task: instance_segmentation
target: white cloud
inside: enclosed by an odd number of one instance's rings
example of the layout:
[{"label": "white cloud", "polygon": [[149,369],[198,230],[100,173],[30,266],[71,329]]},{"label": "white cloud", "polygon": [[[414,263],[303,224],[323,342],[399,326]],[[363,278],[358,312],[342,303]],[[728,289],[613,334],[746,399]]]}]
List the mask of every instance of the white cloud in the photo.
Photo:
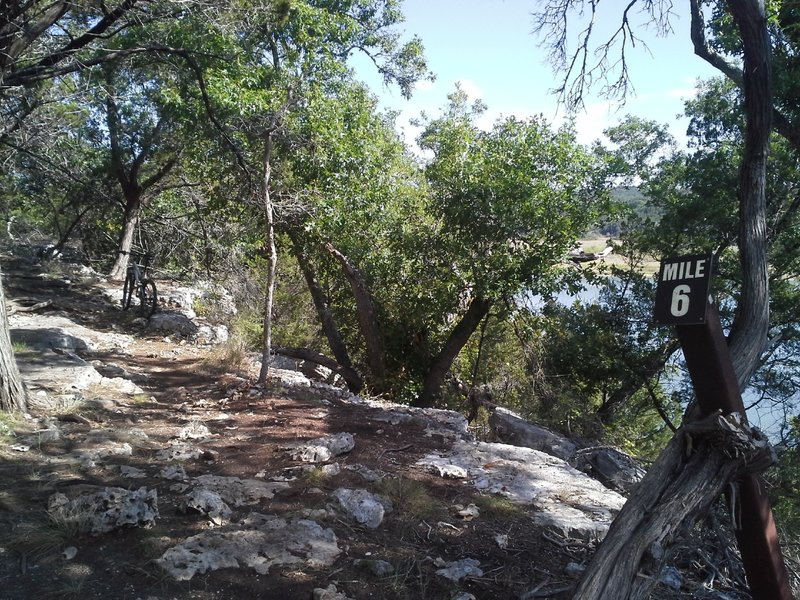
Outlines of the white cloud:
[{"label": "white cloud", "polygon": [[432,90],[435,88],[435,82],[428,80],[420,80],[414,83],[414,92],[424,92]]},{"label": "white cloud", "polygon": [[[586,105],[585,110],[576,115],[575,119],[576,139],[581,144],[588,145],[598,139],[604,139],[603,131],[612,125],[619,121],[620,116],[616,105],[608,101],[603,101]],[[563,123],[565,118],[557,119],[557,123]]]},{"label": "white cloud", "polygon": [[483,92],[479,86],[474,82],[468,79],[460,79],[457,83],[459,84],[462,90],[466,93],[468,98],[473,101],[478,99],[482,99],[484,96]]}]

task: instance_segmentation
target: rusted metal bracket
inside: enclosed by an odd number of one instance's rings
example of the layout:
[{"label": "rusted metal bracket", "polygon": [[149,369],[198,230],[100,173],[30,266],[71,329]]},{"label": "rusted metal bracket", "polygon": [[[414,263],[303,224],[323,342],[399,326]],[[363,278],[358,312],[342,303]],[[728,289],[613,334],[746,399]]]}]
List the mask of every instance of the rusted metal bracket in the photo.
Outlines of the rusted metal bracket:
[{"label": "rusted metal bracket", "polygon": [[[779,544],[778,536],[770,505],[762,478],[754,473],[745,473],[738,481],[739,500],[738,505],[742,526],[735,532],[753,600],[793,600],[787,571]],[[738,413],[746,420],[744,406],[727,344],[716,307],[708,302],[705,322],[701,324],[677,325],[676,331],[681,344],[702,417],[721,411],[723,415]]]}]

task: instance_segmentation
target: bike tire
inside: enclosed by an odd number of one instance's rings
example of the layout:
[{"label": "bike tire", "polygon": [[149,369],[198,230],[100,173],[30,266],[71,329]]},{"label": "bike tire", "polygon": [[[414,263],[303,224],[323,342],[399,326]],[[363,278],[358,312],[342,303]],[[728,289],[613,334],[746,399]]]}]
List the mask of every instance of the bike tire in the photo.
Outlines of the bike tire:
[{"label": "bike tire", "polygon": [[140,313],[147,318],[150,318],[157,308],[158,300],[156,286],[154,280],[146,279],[141,282],[141,286],[139,291],[140,301]]},{"label": "bike tire", "polygon": [[122,307],[123,310],[128,310],[130,307],[134,293],[135,282],[132,273],[128,273],[123,286]]}]

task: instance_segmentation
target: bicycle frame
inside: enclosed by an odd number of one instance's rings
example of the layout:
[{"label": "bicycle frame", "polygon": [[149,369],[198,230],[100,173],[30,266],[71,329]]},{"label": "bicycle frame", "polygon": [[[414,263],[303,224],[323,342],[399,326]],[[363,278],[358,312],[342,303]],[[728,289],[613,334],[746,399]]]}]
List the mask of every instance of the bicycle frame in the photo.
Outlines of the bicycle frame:
[{"label": "bicycle frame", "polygon": [[[149,263],[150,256],[146,254],[133,257],[129,263],[127,274],[123,287],[122,309],[126,310],[130,307],[134,294],[139,300],[139,313],[149,319],[156,310],[158,303],[155,282],[147,277],[147,270]],[[139,261],[143,258],[144,259],[143,266]]]}]

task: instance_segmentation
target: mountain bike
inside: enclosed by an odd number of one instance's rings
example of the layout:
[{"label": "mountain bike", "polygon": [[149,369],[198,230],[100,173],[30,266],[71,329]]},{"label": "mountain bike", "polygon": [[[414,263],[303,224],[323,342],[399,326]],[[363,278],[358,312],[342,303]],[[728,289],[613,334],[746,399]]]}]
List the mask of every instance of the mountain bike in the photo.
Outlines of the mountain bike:
[{"label": "mountain bike", "polygon": [[155,282],[147,277],[147,270],[149,265],[150,255],[131,255],[131,260],[129,264],[126,278],[123,287],[122,306],[123,310],[128,310],[132,303],[134,296],[139,299],[139,313],[149,319],[157,309],[158,299]]}]

